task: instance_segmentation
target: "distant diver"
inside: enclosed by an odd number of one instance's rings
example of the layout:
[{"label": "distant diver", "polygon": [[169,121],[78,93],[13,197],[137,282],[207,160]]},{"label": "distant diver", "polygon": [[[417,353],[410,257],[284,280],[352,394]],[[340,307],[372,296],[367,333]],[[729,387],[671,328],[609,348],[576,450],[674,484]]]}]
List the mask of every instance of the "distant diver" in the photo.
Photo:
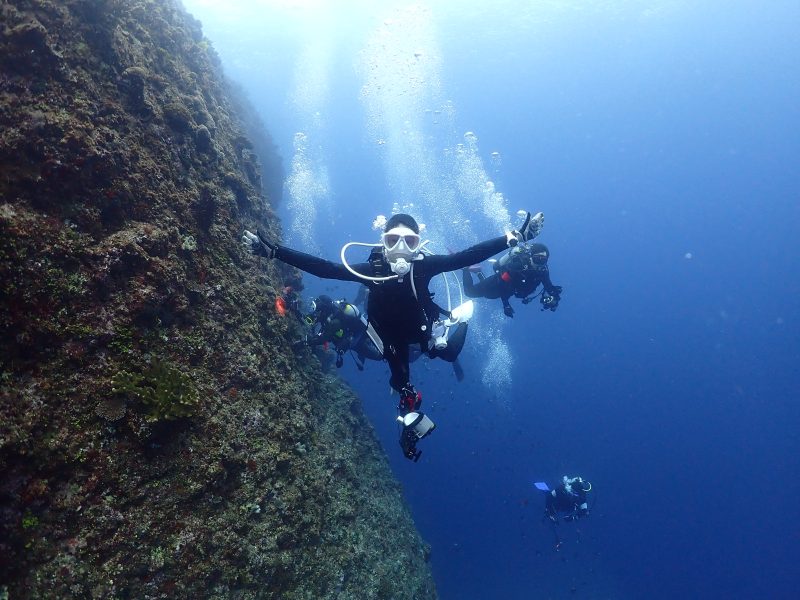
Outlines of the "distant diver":
[{"label": "distant diver", "polygon": [[527,304],[537,297],[532,295],[540,284],[544,287],[539,300],[544,310],[555,311],[559,304],[563,288],[552,284],[550,277],[548,263],[550,252],[544,244],[534,243],[529,245],[519,244],[511,249],[494,264],[495,273],[488,277],[478,272],[478,282],[474,283],[470,269],[465,268],[462,273],[464,293],[467,297],[474,298],[501,299],[505,316],[514,317],[514,310],[508,301],[513,296],[522,299],[522,304]]},{"label": "distant diver", "polygon": [[305,345],[313,347],[325,345],[331,345],[336,353],[336,367],[340,368],[343,364],[344,353],[351,352],[359,370],[363,370],[365,359],[382,360],[382,355],[368,335],[368,323],[354,304],[349,303],[344,299],[335,301],[326,295],[321,295],[311,302],[311,312],[305,316],[305,321],[311,328],[311,334],[298,342],[296,346]]},{"label": "distant diver", "polygon": [[590,511],[586,494],[592,490],[592,484],[578,476],[570,478],[563,475],[562,482],[554,489],[550,489],[545,482],[538,482],[534,485],[546,494],[544,517],[556,524],[560,519],[567,522],[574,521],[588,516]]},{"label": "distant diver", "polygon": [[[376,244],[349,242],[342,247],[340,264],[281,246],[259,233],[243,232],[242,241],[253,253],[270,258],[275,258],[318,277],[363,283],[370,289],[367,305],[367,332],[389,364],[391,373],[390,386],[400,394],[398,421],[402,424],[399,443],[405,457],[416,462],[421,454],[416,443],[431,433],[436,426],[420,409],[422,396],[410,382],[410,345],[419,344],[421,352],[451,362],[456,359],[463,345],[465,334],[449,337],[449,331],[458,332],[459,318],[455,310],[450,314],[435,303],[428,286],[433,277],[481,262],[511,246],[533,240],[542,228],[543,216],[528,213],[520,230],[488,240],[456,253],[441,255],[422,252],[428,241],[421,241],[419,225],[412,216],[403,213],[394,215],[385,222],[380,242]],[[350,265],[345,256],[347,249],[355,245],[373,247],[367,262]]]},{"label": "distant diver", "polygon": [[[592,489],[592,484],[578,476],[571,478],[564,475],[561,482],[555,489],[551,489],[545,482],[535,482],[535,487],[545,493],[545,506],[543,520],[551,523],[555,541],[555,550],[558,551],[563,543],[557,527],[560,521],[573,522],[588,516],[590,512],[587,495]],[[593,499],[593,504],[596,499],[596,494]],[[580,536],[580,530],[577,530],[578,536]]]}]

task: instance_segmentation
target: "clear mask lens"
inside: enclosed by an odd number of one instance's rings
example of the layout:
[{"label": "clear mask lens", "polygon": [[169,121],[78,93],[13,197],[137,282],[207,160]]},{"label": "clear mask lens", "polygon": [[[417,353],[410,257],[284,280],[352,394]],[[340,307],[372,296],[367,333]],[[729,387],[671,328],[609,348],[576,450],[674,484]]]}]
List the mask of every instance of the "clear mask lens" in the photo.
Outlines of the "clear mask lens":
[{"label": "clear mask lens", "polygon": [[382,237],[384,247],[388,250],[394,250],[400,244],[401,240],[409,250],[414,251],[419,247],[420,241],[419,235],[412,233],[401,234],[397,233],[384,233]]}]

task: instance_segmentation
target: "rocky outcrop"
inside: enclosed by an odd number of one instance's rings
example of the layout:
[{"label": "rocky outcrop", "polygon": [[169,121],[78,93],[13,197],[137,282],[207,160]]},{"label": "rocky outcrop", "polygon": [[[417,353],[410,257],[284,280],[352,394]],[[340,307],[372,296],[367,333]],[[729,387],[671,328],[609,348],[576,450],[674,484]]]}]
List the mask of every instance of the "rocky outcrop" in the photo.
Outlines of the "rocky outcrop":
[{"label": "rocky outcrop", "polygon": [[419,537],[357,398],[308,354],[288,350],[301,325],[274,309],[284,285],[299,285],[297,273],[247,255],[238,244],[242,229],[260,227],[278,238],[278,223],[261,189],[280,189],[263,181],[263,169],[228,96],[214,56],[197,23],[173,0],[21,0],[0,5],[0,494],[0,594],[15,598],[435,598],[425,546]]}]

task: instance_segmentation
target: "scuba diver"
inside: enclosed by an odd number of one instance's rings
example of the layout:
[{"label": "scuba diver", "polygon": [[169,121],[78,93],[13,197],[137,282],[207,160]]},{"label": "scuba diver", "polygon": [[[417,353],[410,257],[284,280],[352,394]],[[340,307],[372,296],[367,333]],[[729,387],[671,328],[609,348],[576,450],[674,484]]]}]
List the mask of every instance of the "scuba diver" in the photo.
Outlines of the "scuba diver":
[{"label": "scuba diver", "polygon": [[358,368],[362,371],[365,359],[382,360],[381,353],[367,335],[367,321],[361,315],[357,307],[343,300],[335,301],[326,295],[321,295],[311,302],[311,313],[305,316],[305,321],[312,327],[312,334],[304,339],[299,341],[296,345],[304,344],[312,347],[329,344],[333,346],[337,356],[335,365],[339,369],[343,364],[343,357],[346,352],[352,352]]},{"label": "scuba diver", "polygon": [[[507,233],[452,254],[438,255],[422,252],[428,241],[421,241],[419,225],[411,215],[400,213],[392,216],[385,222],[380,242],[373,244],[350,242],[342,247],[340,264],[279,245],[260,233],[244,232],[241,240],[253,253],[280,260],[310,274],[323,278],[363,283],[369,287],[367,333],[388,363],[391,371],[390,386],[400,394],[398,422],[402,423],[400,445],[405,457],[416,462],[421,454],[416,443],[431,433],[436,425],[420,409],[422,397],[410,381],[410,345],[420,345],[420,352],[452,362],[458,356],[466,331],[457,339],[448,339],[448,333],[459,318],[454,311],[450,314],[435,303],[428,287],[432,277],[481,262],[509,247],[532,240],[540,232],[543,222],[543,214],[532,215],[528,212],[520,230]],[[373,248],[366,262],[349,265],[345,256],[347,249],[355,245]],[[442,316],[446,316],[451,326],[445,326]]]},{"label": "scuba diver", "polygon": [[304,322],[304,316],[301,311],[302,301],[300,296],[293,286],[287,286],[283,288],[281,295],[276,298],[275,308],[279,315],[284,316],[289,312],[300,322]]},{"label": "scuba diver", "polygon": [[549,489],[546,483],[540,482],[535,483],[537,488],[546,493],[546,498],[544,516],[552,522],[557,523],[560,516],[565,522],[575,521],[580,518],[587,517],[589,513],[589,508],[586,494],[592,490],[592,486],[590,482],[584,480],[580,477],[571,477],[563,476],[561,484],[554,489]]},{"label": "scuba diver", "polygon": [[501,259],[494,263],[495,274],[488,277],[479,272],[477,284],[473,279],[469,268],[463,270],[463,286],[465,295],[472,298],[502,299],[504,314],[509,317],[514,317],[514,310],[508,301],[512,295],[521,299],[524,305],[534,300],[536,296],[530,297],[539,285],[543,286],[540,301],[544,310],[555,311],[559,304],[562,287],[553,285],[550,279],[548,266],[549,250],[544,244],[534,243],[529,245],[519,244],[512,248]]}]

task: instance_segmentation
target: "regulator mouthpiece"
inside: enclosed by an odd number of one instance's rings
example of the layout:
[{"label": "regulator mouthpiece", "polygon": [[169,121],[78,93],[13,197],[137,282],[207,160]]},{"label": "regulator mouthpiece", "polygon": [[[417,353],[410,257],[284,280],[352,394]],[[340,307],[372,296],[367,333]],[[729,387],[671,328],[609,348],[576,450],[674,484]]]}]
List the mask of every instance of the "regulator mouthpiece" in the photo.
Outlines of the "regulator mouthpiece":
[{"label": "regulator mouthpiece", "polygon": [[409,262],[404,258],[400,257],[390,263],[390,267],[393,273],[401,277],[409,273],[411,266]]}]

